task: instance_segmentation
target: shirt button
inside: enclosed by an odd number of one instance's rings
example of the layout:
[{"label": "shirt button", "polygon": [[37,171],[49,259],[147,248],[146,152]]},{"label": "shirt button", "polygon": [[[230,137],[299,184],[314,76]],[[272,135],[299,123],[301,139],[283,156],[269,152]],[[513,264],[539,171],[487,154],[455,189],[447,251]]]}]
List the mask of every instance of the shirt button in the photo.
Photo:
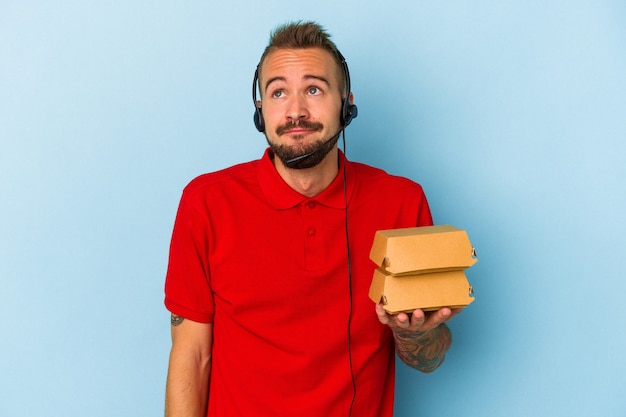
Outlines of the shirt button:
[{"label": "shirt button", "polygon": [[307,204],[307,205],[310,209],[314,209],[316,206],[316,202],[314,201],[309,201]]},{"label": "shirt button", "polygon": [[315,236],[316,232],[316,229],[313,227],[312,227],[307,230],[307,234],[310,236]]}]

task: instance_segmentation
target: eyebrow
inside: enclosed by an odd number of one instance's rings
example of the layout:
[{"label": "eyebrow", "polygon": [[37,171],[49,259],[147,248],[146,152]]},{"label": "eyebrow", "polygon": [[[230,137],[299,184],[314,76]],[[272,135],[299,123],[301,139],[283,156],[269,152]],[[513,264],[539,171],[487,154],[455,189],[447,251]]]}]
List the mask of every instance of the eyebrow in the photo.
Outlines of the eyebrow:
[{"label": "eyebrow", "polygon": [[[309,74],[304,76],[303,79],[308,80],[315,79],[313,80],[318,80],[322,82],[327,86],[330,87],[330,83],[329,82],[325,77],[316,75]],[[282,76],[278,76],[276,77],[271,78],[265,83],[265,87],[264,91],[268,91],[267,90],[272,83],[276,81],[285,81],[286,83],[286,78]]]}]

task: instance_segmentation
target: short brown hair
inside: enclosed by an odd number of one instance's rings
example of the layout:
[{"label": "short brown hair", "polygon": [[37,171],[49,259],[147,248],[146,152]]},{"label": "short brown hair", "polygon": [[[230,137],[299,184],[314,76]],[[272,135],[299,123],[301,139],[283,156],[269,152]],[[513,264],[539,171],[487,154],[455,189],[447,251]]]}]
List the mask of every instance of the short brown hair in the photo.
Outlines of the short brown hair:
[{"label": "short brown hair", "polygon": [[342,91],[345,89],[346,77],[344,70],[344,59],[335,44],[330,38],[330,34],[320,25],[311,21],[300,21],[287,23],[279,26],[272,31],[269,42],[262,55],[257,68],[259,79],[261,76],[261,67],[268,55],[280,49],[296,49],[319,48],[328,51],[333,57],[337,64],[341,77],[341,83],[340,87]]}]

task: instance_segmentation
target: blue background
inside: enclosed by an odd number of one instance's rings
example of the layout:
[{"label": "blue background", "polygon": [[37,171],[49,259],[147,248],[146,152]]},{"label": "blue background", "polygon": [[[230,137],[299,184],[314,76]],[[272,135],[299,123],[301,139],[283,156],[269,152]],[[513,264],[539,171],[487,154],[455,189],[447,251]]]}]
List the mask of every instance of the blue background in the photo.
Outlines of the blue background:
[{"label": "blue background", "polygon": [[467,272],[476,292],[476,301],[451,324],[456,340],[442,368],[428,376],[400,366],[397,388],[397,416],[626,416],[625,304],[624,241],[626,106],[626,3],[619,1],[316,1],[69,1],[4,0],[0,2],[0,363],[0,416],[161,416],[169,341],[169,316],[161,303],[170,233],[181,189],[195,175],[259,157],[266,142],[253,128],[250,91],[253,72],[272,27],[293,19],[315,19],[327,27],[350,64],[353,89],[360,113],[346,133],[348,158],[369,163],[420,182],[428,194],[436,222],[466,228],[481,260]]}]

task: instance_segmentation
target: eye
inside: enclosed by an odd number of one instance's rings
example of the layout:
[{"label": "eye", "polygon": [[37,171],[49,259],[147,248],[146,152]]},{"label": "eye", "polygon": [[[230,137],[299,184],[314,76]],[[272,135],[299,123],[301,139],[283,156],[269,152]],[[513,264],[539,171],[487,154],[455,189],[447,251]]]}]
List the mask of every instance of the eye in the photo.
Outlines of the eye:
[{"label": "eye", "polygon": [[320,89],[317,87],[309,87],[307,91],[308,94],[311,95],[317,95],[321,93]]},{"label": "eye", "polygon": [[280,98],[284,95],[284,91],[282,90],[276,90],[272,92],[271,95],[272,98]]}]

